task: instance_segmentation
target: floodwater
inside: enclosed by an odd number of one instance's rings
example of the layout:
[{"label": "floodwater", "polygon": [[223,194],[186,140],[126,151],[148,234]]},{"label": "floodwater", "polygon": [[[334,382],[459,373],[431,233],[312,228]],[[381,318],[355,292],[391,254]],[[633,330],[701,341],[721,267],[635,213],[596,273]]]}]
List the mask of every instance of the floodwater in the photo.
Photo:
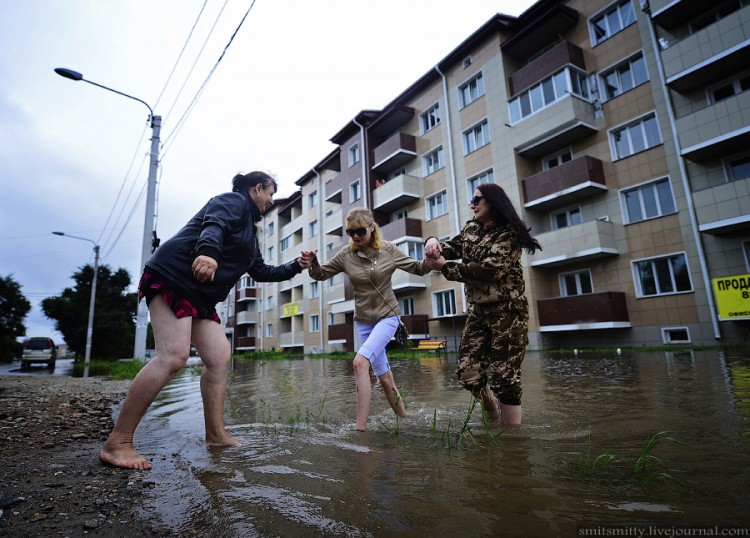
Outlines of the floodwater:
[{"label": "floodwater", "polygon": [[[528,354],[523,366],[524,418],[521,428],[485,431],[479,406],[471,410],[471,397],[454,380],[455,356],[392,360],[395,378],[404,395],[410,416],[397,422],[377,384],[374,390],[369,432],[354,432],[354,385],[351,361],[309,358],[294,360],[234,360],[226,416],[229,429],[245,445],[236,449],[205,449],[198,365],[188,366],[166,388],[149,411],[136,437],[136,447],[153,461],[144,517],[157,517],[179,534],[222,537],[385,536],[510,536],[515,537],[685,535],[698,527],[709,533],[735,528],[729,536],[750,536],[750,358],[714,352],[558,355]],[[647,465],[639,476],[632,467],[643,456]],[[661,440],[649,451],[645,444],[656,435]]]}]

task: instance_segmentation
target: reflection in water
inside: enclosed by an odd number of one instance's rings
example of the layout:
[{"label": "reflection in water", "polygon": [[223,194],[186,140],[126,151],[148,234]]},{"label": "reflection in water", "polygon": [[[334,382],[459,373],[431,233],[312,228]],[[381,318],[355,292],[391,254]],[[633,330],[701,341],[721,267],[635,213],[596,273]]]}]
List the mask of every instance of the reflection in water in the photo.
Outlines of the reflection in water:
[{"label": "reflection in water", "polygon": [[[162,394],[145,418],[139,448],[155,462],[149,477],[155,484],[147,508],[179,532],[215,536],[365,536],[434,534],[440,536],[574,536],[581,526],[629,525],[671,527],[750,524],[748,426],[750,359],[705,352],[559,356],[528,355],[524,364],[524,426],[503,432],[493,441],[483,430],[478,406],[469,422],[474,438],[465,437],[460,449],[457,439],[471,401],[454,379],[455,357],[392,361],[411,416],[398,422],[382,398],[374,398],[369,432],[354,432],[351,362],[311,358],[275,361],[235,361],[229,386],[227,425],[243,447],[206,450],[196,368],[186,369]],[[630,468],[654,433],[667,430],[685,444],[662,442],[654,451],[670,474],[688,486],[684,489],[662,478],[642,487]],[[617,457],[607,470],[582,477],[579,458],[608,452]]]}]

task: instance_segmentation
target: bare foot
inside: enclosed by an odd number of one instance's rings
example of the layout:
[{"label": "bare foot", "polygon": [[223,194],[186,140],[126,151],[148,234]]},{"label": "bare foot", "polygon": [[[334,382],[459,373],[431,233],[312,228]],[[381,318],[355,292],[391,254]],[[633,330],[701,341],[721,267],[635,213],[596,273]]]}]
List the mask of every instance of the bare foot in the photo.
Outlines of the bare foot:
[{"label": "bare foot", "polygon": [[219,435],[206,438],[206,445],[209,447],[236,446],[242,446],[242,443],[225,432]]},{"label": "bare foot", "polygon": [[109,447],[106,442],[99,454],[99,458],[102,463],[122,468],[138,470],[150,470],[152,466],[148,460],[133,449],[132,446],[126,445],[113,448]]}]

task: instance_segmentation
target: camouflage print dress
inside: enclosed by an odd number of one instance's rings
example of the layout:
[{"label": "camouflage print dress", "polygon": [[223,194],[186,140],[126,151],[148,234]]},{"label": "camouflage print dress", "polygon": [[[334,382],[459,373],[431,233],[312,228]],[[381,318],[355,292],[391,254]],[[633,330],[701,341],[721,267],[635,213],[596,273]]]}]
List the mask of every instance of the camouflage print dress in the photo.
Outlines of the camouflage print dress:
[{"label": "camouflage print dress", "polygon": [[459,382],[477,396],[481,388],[489,387],[503,404],[520,405],[522,392],[520,375],[522,362],[528,342],[528,302],[525,296],[525,284],[520,260],[522,248],[516,233],[509,225],[483,225],[473,220],[467,223],[460,234],[449,241],[441,242],[442,253],[446,260],[462,260],[458,262],[447,262],[440,271],[448,280],[464,282],[468,309],[468,315],[462,335],[456,372]]}]

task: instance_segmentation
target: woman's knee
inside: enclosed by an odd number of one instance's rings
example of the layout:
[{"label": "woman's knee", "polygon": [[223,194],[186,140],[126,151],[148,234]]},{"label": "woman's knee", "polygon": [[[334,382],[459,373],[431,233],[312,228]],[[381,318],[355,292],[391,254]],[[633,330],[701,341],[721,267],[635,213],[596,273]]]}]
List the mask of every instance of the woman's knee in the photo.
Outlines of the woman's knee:
[{"label": "woman's knee", "polygon": [[189,355],[189,347],[184,352],[177,350],[159,350],[150,361],[156,363],[173,374],[180,370],[185,364]]},{"label": "woman's knee", "polygon": [[370,363],[364,356],[357,354],[353,361],[353,365],[355,373],[359,374],[363,372],[369,372],[370,367]]}]

